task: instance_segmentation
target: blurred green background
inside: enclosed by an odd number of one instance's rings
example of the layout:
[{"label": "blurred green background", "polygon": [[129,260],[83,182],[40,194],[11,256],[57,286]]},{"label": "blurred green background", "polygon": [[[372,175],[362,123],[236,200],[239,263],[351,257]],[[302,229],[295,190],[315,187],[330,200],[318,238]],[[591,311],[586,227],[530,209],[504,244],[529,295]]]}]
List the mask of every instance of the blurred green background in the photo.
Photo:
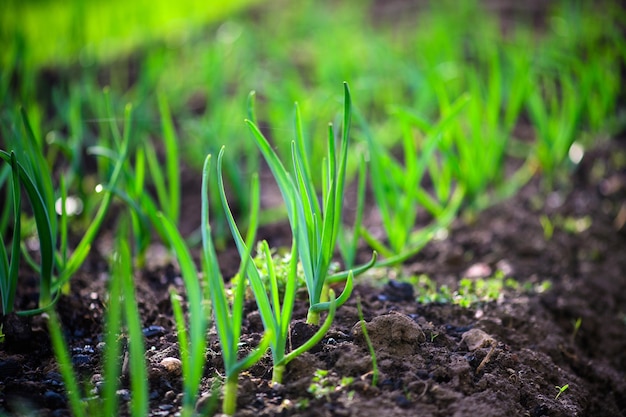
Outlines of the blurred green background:
[{"label": "blurred green background", "polygon": [[21,55],[26,65],[39,66],[73,64],[78,60],[83,66],[130,52],[139,46],[157,39],[183,40],[208,23],[221,19],[245,6],[259,0],[178,0],[174,1],[156,0],[111,1],[79,0],[5,0],[0,3],[0,41],[3,46],[1,54],[2,64],[7,65],[17,53]]}]

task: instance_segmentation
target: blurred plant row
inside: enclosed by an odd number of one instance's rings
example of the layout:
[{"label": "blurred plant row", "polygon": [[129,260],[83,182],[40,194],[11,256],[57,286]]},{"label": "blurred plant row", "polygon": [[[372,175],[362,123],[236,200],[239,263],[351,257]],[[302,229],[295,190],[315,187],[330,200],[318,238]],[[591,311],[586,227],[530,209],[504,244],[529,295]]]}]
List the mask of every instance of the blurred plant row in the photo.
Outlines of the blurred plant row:
[{"label": "blurred plant row", "polygon": [[[115,63],[47,69],[28,67],[18,47],[0,75],[0,193],[5,202],[0,213],[0,291],[3,315],[12,313],[24,262],[39,276],[39,301],[20,310],[18,314],[50,313],[51,334],[67,385],[74,414],[86,414],[59,331],[53,306],[90,253],[103,226],[114,231],[105,358],[105,415],[115,415],[121,328],[128,332],[130,355],[142,356],[141,328],[130,275],[145,266],[147,249],[157,239],[172,249],[185,285],[184,299],[172,292],[184,377],[183,413],[193,414],[204,374],[206,333],[211,322],[216,326],[224,357],[224,413],[235,413],[238,375],[270,349],[274,366],[273,381],[280,384],[286,363],[320,341],[332,323],[336,310],[349,298],[355,276],[371,267],[402,264],[463,213],[470,217],[492,203],[511,195],[539,172],[547,189],[563,179],[595,141],[623,129],[624,117],[618,111],[626,47],[621,35],[624,12],[608,3],[588,9],[586,3],[565,3],[551,12],[539,27],[517,22],[503,33],[498,19],[471,2],[439,4],[392,23],[371,17],[371,10],[356,2],[302,2],[296,4],[269,3],[238,14],[183,41],[158,41],[128,59],[132,66]],[[202,177],[201,214],[195,234],[181,233],[182,165]],[[253,252],[259,223],[288,219],[293,241],[288,261],[279,266],[267,242],[261,242],[257,258]],[[266,331],[258,347],[243,358],[238,354],[245,292],[253,293]],[[320,326],[309,342],[288,353],[287,342],[297,290],[305,285],[309,306],[308,322]],[[234,289],[225,288],[215,252],[232,238],[242,258]],[[270,169],[285,203],[278,207],[262,207],[259,171]],[[132,415],[147,415],[145,367],[138,365],[133,377]],[[364,222],[366,198],[372,198],[380,224]],[[355,264],[360,250],[372,255],[363,265]],[[199,269],[190,253],[198,246],[202,253]],[[346,199],[346,188],[355,186],[354,200]],[[346,283],[337,297],[332,287]],[[346,80],[343,95],[338,93],[341,80]],[[340,258],[343,268],[338,272],[334,261]]]}]

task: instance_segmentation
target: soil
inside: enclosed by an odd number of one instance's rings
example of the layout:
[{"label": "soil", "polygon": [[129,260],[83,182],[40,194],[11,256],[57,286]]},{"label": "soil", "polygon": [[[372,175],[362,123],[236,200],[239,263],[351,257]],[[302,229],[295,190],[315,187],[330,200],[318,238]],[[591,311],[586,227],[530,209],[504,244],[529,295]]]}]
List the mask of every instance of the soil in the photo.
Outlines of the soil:
[{"label": "soil", "polygon": [[[268,357],[241,376],[237,416],[407,416],[626,416],[626,153],[623,140],[614,140],[587,154],[565,187],[546,195],[537,180],[527,185],[516,197],[488,209],[469,222],[457,220],[446,239],[432,241],[417,256],[399,268],[360,278],[349,302],[340,308],[333,326],[320,344],[288,365],[283,385],[270,387],[271,365]],[[10,316],[4,318],[6,339],[0,347],[0,411],[13,415],[69,416],[61,378],[50,347],[44,315],[25,320]],[[147,267],[136,275],[137,299],[143,321],[149,373],[151,416],[174,416],[181,408],[181,383],[178,346],[167,289],[173,286],[182,291],[182,282],[162,247],[153,246]],[[108,271],[102,252],[95,250],[72,284],[71,294],[61,298],[57,307],[78,373],[85,382],[96,386],[100,379],[102,327]],[[522,285],[506,289],[495,301],[473,303],[469,308],[451,303],[417,303],[425,289],[397,278],[425,274],[438,284],[455,288],[462,277],[492,276],[498,269]],[[215,333],[212,329],[202,390],[206,397],[223,370]],[[253,301],[247,306],[243,343],[257,345],[262,329]],[[313,330],[304,323],[306,301],[298,302],[291,342],[294,346]],[[17,301],[20,309],[31,308],[36,300],[36,282],[25,275]],[[359,299],[379,370],[377,385],[373,384],[372,361],[356,308]],[[275,242],[289,243],[288,228],[283,224],[263,227],[260,237],[273,237]],[[223,270],[236,271],[238,259],[230,248],[220,255]],[[545,236],[540,217],[550,218],[555,227],[552,236]],[[126,377],[119,392],[122,402],[130,396]],[[189,184],[187,195],[197,195],[198,184]],[[329,371],[313,381],[317,369]],[[548,289],[539,284],[546,280],[552,284]],[[568,386],[557,398],[558,387]],[[84,395],[97,396],[97,390]]]},{"label": "soil", "polygon": [[[511,199],[488,209],[471,219],[457,219],[445,239],[431,241],[418,255],[397,269],[388,269],[359,278],[351,299],[338,310],[333,326],[320,344],[288,365],[283,385],[271,386],[271,362],[268,356],[240,377],[237,416],[529,416],[626,416],[626,148],[624,139],[615,139],[588,153],[567,181],[548,194],[536,178]],[[50,345],[45,315],[25,319],[11,315],[2,318],[6,339],[0,346],[0,415],[70,416],[61,376]],[[168,289],[183,290],[182,280],[166,249],[156,243],[150,250],[146,268],[136,273],[136,297],[143,322],[149,378],[151,416],[174,416],[179,412],[182,400],[179,352]],[[75,368],[86,385],[97,387],[85,392],[85,398],[96,398],[101,375],[102,343],[108,273],[106,257],[111,231],[104,231],[86,263],[72,280],[69,295],[62,296],[57,305]],[[499,271],[516,280],[518,288],[506,288],[496,300],[473,302],[468,308],[452,303],[417,302],[426,294],[424,286],[412,285],[406,277],[427,276],[438,285],[457,289],[460,278],[478,279],[494,275]],[[199,218],[199,177],[184,173],[182,232],[195,231]],[[212,387],[224,371],[214,328],[210,330],[201,402],[210,401]],[[24,268],[16,304],[18,310],[34,308],[37,301],[37,279]],[[259,342],[263,326],[252,301],[246,307],[242,345],[253,346]],[[290,341],[295,347],[315,329],[305,324],[306,300],[298,301]],[[289,227],[282,223],[263,227],[258,234],[272,245],[290,245]],[[235,249],[226,247],[219,255],[224,276],[231,276],[239,267]],[[356,304],[362,304],[363,318],[380,371],[375,385],[370,351]],[[120,415],[126,415],[129,394],[128,377],[124,374],[118,394],[122,403]],[[541,218],[550,219],[555,231],[548,237]],[[361,261],[368,259],[367,250],[361,251]],[[275,189],[263,198],[274,200]],[[558,387],[568,386],[560,395]]]}]

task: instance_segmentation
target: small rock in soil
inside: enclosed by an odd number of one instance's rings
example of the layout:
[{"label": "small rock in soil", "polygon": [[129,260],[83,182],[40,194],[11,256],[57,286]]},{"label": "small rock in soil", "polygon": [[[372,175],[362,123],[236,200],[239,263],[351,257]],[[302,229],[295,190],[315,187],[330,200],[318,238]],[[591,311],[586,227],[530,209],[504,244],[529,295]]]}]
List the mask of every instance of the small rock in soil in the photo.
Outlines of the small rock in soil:
[{"label": "small rock in soil", "polygon": [[91,361],[91,357],[89,355],[83,354],[77,354],[73,356],[72,357],[72,362],[74,366],[90,365]]},{"label": "small rock in soil", "polygon": [[160,365],[170,374],[175,376],[179,376],[182,371],[182,363],[179,359],[171,357],[167,357],[160,361]]},{"label": "small rock in soil", "polygon": [[415,299],[414,290],[413,286],[409,283],[398,282],[394,280],[390,280],[384,288],[382,293],[377,297],[381,301],[388,301],[395,302],[408,301],[412,301]]},{"label": "small rock in soil", "polygon": [[21,371],[21,366],[19,362],[10,358],[5,360],[0,360],[0,381],[7,379],[5,378],[13,377],[17,376]]},{"label": "small rock in soil", "polygon": [[473,351],[485,347],[489,347],[494,346],[496,342],[494,338],[493,338],[483,331],[479,329],[472,329],[462,334],[461,342],[466,344],[469,351]]},{"label": "small rock in soil", "polygon": [[45,374],[44,384],[48,385],[53,386],[63,386],[63,379],[61,375],[57,372],[49,372]]},{"label": "small rock in soil", "polygon": [[142,331],[145,337],[149,337],[160,336],[164,335],[166,333],[166,329],[164,327],[155,325],[152,325],[148,327],[143,329],[142,330]]},{"label": "small rock in soil", "polygon": [[65,398],[60,394],[50,390],[49,390],[44,393],[43,397],[45,402],[47,406],[53,409],[57,409],[61,408],[65,406]]},{"label": "small rock in soil", "polygon": [[176,393],[172,390],[170,390],[165,393],[164,398],[165,401],[172,402],[176,399]]},{"label": "small rock in soil", "polygon": [[492,269],[487,263],[481,262],[480,263],[476,263],[471,266],[465,271],[464,276],[467,278],[488,278],[492,273]]},{"label": "small rock in soil", "polygon": [[402,408],[407,408],[411,407],[412,404],[410,400],[409,401],[405,395],[398,395],[394,400],[397,405]]},{"label": "small rock in soil", "polygon": [[116,391],[116,394],[119,399],[123,401],[129,401],[130,399],[130,391],[127,389],[121,389]]}]

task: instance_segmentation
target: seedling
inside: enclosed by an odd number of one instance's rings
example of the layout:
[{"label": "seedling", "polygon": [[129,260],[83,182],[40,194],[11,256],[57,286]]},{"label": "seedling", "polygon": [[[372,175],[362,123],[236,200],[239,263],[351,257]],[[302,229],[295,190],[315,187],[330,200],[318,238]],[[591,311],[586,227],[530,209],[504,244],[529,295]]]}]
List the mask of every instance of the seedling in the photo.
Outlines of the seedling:
[{"label": "seedling", "polygon": [[139,417],[148,415],[148,377],[144,358],[145,350],[138,308],[135,300],[132,276],[132,259],[124,233],[119,233],[116,242],[116,249],[111,262],[112,268],[110,294],[106,320],[106,329],[103,373],[105,378],[101,396],[102,400],[101,404],[86,403],[82,400],[79,382],[73,368],[67,345],[63,338],[60,321],[54,309],[49,311],[48,327],[54,352],[65,384],[72,414],[81,417],[91,415],[110,417],[119,415],[119,408],[117,391],[121,366],[120,333],[123,321],[126,325],[128,336],[131,389],[130,416]]},{"label": "seedling", "polygon": [[[258,362],[264,354],[271,342],[273,337],[272,330],[266,327],[266,332],[259,346],[240,360],[238,354],[243,316],[243,308],[245,292],[245,285],[238,285],[231,303],[225,289],[211,235],[211,228],[209,224],[208,189],[208,180],[210,161],[210,154],[205,160],[202,178],[202,219],[201,226],[203,246],[203,270],[208,281],[209,293],[213,308],[216,326],[222,350],[225,369],[225,377],[223,405],[223,412],[228,415],[235,414],[236,408],[238,377],[241,372]],[[258,179],[254,176],[252,184],[251,198],[253,202],[248,231],[245,242],[246,249],[242,257],[238,274],[242,275],[247,271],[251,261],[251,248],[254,241],[258,222],[259,198],[259,188]],[[222,180],[220,182],[220,191],[224,193]]]},{"label": "seedling", "polygon": [[[276,286],[280,298],[284,297],[287,285],[291,276],[291,261],[293,258],[290,250],[283,248],[269,248],[270,254],[270,259],[265,252],[266,241],[258,241],[255,250],[256,255],[253,257],[252,262],[258,271],[261,280],[265,288],[269,288],[273,285],[269,267],[270,262],[273,266],[274,274],[276,278]],[[247,285],[246,276],[235,275],[230,281],[232,290],[238,285],[245,285],[247,289],[246,296],[247,299],[254,299],[254,295],[251,289]],[[299,292],[306,288],[301,263],[298,262],[296,274],[296,291]],[[331,264],[331,270],[336,270],[339,266]]]},{"label": "seedling", "polygon": [[377,384],[379,373],[376,354],[371,340],[369,336],[363,315],[361,302],[360,299],[357,299],[357,308],[362,331],[372,359],[372,386],[376,386]]},{"label": "seedling", "polygon": [[545,240],[548,241],[552,238],[554,230],[554,225],[553,223],[547,215],[541,215],[539,219],[541,225],[543,229],[544,235]]},{"label": "seedling", "polygon": [[555,400],[559,398],[560,395],[564,393],[568,388],[569,390],[569,384],[566,384],[561,387],[562,386],[555,386],[555,387],[558,391],[558,392],[555,397]]},{"label": "seedling", "polygon": [[[462,96],[450,108],[437,124],[432,125],[406,110],[400,111],[396,113],[405,126],[403,138],[403,162],[398,161],[380,144],[361,116],[360,123],[364,129],[369,149],[370,167],[370,180],[377,207],[380,213],[388,244],[374,237],[368,230],[361,228],[362,236],[368,244],[385,258],[378,266],[398,264],[416,254],[434,235],[439,229],[447,227],[455,216],[463,200],[464,192],[463,187],[453,188],[450,176],[442,172],[435,174],[433,165],[439,156],[436,151],[449,124],[457,117],[468,101],[468,96]],[[435,220],[427,227],[415,230],[418,212],[420,206]],[[434,183],[435,192],[434,196],[427,192],[422,182],[429,168],[431,172],[430,177]],[[416,139],[414,130],[416,124],[425,136]]]},{"label": "seedling", "polygon": [[301,125],[300,113],[296,104],[296,140],[291,144],[293,168],[293,174],[288,173],[278,156],[256,124],[250,120],[246,121],[260,150],[268,164],[279,187],[285,203],[290,224],[297,240],[298,252],[303,268],[310,304],[307,323],[319,324],[320,312],[330,310],[330,303],[326,300],[329,281],[337,279],[346,279],[345,289],[337,299],[337,306],[342,305],[349,298],[352,288],[352,276],[369,268],[375,263],[375,254],[369,263],[353,270],[329,276],[328,272],[340,228],[343,203],[351,117],[351,100],[347,82],[344,86],[344,103],[343,126],[339,155],[336,150],[334,129],[330,123],[328,131],[328,155],[322,171],[323,185],[321,207],[314,189],[310,164],[305,148]]},{"label": "seedling", "polygon": [[582,317],[578,317],[573,323],[573,331],[571,335],[571,342],[574,343],[576,336],[578,333],[581,327],[582,323]]},{"label": "seedling", "polygon": [[[26,112],[22,110],[22,119],[26,133],[22,139],[16,141],[17,146],[16,151],[10,153],[0,150],[0,158],[11,165],[11,181],[14,223],[14,233],[11,252],[6,251],[4,240],[0,248],[0,292],[2,296],[3,308],[5,313],[13,311],[13,300],[17,283],[17,268],[20,252],[20,244],[22,239],[20,222],[21,206],[20,186],[24,187],[32,207],[35,219],[40,250],[40,262],[38,265],[27,256],[27,261],[32,264],[40,277],[40,291],[39,308],[29,311],[19,312],[19,314],[37,314],[50,307],[60,294],[60,290],[83,263],[107,213],[113,197],[110,191],[105,192],[99,209],[71,256],[67,255],[67,228],[65,200],[67,196],[65,190],[64,182],[61,181],[62,200],[61,221],[57,223],[54,206],[56,201],[52,187],[52,174],[33,132]],[[120,152],[108,185],[114,187],[120,176],[123,164],[127,155],[130,131],[131,107],[126,108],[126,129],[120,143]],[[57,252],[54,245],[59,238],[61,253]],[[19,159],[17,153],[25,156]],[[8,252],[12,256],[9,263]],[[54,276],[55,266],[58,276]]]},{"label": "seedling", "polygon": [[338,385],[330,380],[333,379],[328,370],[317,369],[315,372],[310,385],[307,391],[313,395],[317,399],[325,398],[329,402],[331,401],[330,394],[342,391],[344,389],[350,385],[355,379],[351,377],[342,377]]},{"label": "seedling", "polygon": [[[150,198],[142,194],[140,205],[148,218],[159,234],[172,249],[179,263],[186,293],[189,311],[188,326],[185,326],[182,309],[176,295],[171,296],[174,315],[181,351],[182,372],[184,381],[183,388],[184,393],[182,415],[187,416],[193,414],[196,401],[205,364],[206,330],[208,326],[208,318],[210,314],[207,301],[211,296],[204,295],[198,278],[199,274],[187,245],[180,233],[166,215],[158,211]],[[205,279],[210,282],[209,276],[205,271]],[[134,210],[139,210],[139,205],[133,205]],[[221,275],[216,279],[221,280]],[[205,288],[210,284],[205,283]]]},{"label": "seedling", "polygon": [[[262,278],[262,272],[250,257],[249,242],[244,241],[237,227],[233,216],[226,199],[223,180],[221,175],[223,147],[218,157],[218,184],[228,223],[242,259],[246,259],[246,268],[241,268],[238,274],[240,278],[235,289],[235,297],[243,293],[247,277],[256,300],[266,332],[269,336],[273,362],[273,371],[272,382],[281,384],[283,374],[288,363],[295,358],[313,347],[322,339],[330,327],[334,318],[337,305],[333,291],[329,290],[330,298],[330,308],[326,320],[313,336],[299,347],[286,354],[286,348],[297,289],[298,271],[298,251],[297,230],[293,231],[293,241],[284,290],[282,296],[279,287],[276,268],[269,246],[266,241],[261,242],[261,247],[264,254],[268,285]],[[258,180],[253,179],[253,193],[251,199],[258,211],[259,197]],[[351,283],[352,277],[350,273],[349,278]]]}]

